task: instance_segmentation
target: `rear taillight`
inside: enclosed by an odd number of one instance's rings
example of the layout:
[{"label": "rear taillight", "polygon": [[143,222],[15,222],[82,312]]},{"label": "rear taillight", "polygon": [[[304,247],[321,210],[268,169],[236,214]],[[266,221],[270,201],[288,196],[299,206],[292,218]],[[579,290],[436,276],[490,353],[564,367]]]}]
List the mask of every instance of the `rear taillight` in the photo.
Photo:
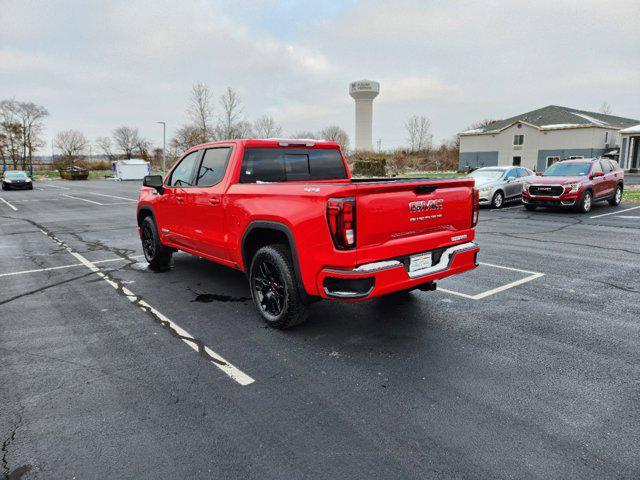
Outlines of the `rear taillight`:
[{"label": "rear taillight", "polygon": [[343,198],[330,198],[327,203],[327,219],[329,228],[335,247],[340,250],[346,250],[355,248],[356,240],[356,205],[354,197],[347,197]]},{"label": "rear taillight", "polygon": [[473,187],[473,191],[472,196],[473,194],[472,203],[472,217],[471,228],[475,227],[477,225],[479,217],[479,190]]}]

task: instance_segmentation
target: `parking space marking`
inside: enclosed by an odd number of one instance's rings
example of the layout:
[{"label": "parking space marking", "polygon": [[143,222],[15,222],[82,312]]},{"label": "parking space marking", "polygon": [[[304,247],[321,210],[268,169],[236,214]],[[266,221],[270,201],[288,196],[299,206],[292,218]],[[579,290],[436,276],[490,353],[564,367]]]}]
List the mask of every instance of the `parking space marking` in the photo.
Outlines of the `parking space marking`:
[{"label": "parking space marking", "polygon": [[104,206],[104,204],[95,201],[82,198],[66,194],[60,194],[63,196],[74,199],[79,200],[90,203],[102,206]]},{"label": "parking space marking", "polygon": [[69,190],[71,188],[65,187],[64,187],[53,185],[49,183],[45,183],[42,185],[46,185],[48,187],[56,188],[65,190]]},{"label": "parking space marking", "polygon": [[[34,273],[43,272],[62,269],[66,269],[84,265],[81,263],[74,263],[76,264],[71,264],[59,266],[36,269],[26,270],[13,272],[9,272],[0,274],[0,277],[14,276],[18,275]],[[91,262],[94,264],[99,264],[115,262],[122,261],[128,261],[124,258],[119,257],[115,258],[102,260]],[[144,255],[137,255],[129,257],[130,261],[144,257]]]},{"label": "parking space marking", "polygon": [[15,211],[19,210],[13,205],[6,200],[4,198],[0,197],[0,201],[1,201],[11,208]]},{"label": "parking space marking", "polygon": [[162,326],[169,329],[175,335],[191,348],[206,358],[215,366],[228,376],[242,386],[250,385],[256,381],[254,379],[236,367],[181,327],[138,296],[107,273],[102,271],[96,266],[96,262],[92,262],[82,255],[74,250],[63,241],[59,239],[52,233],[38,227],[41,232],[59,245],[86,267],[111,286],[117,291],[126,296],[129,301],[145,312],[150,314],[161,323]]},{"label": "parking space marking", "polygon": [[633,207],[617,211],[603,214],[592,216],[590,217],[591,219],[603,217],[603,216],[614,215],[625,212],[633,210],[640,208],[640,206],[635,206],[637,207]]},{"label": "parking space marking", "polygon": [[132,202],[137,202],[139,200],[126,197],[104,194],[92,192],[81,192],[83,193],[100,196],[113,198],[125,200]]},{"label": "parking space marking", "polygon": [[437,290],[446,293],[473,300],[480,300],[490,296],[534,280],[543,276],[544,276],[544,273],[531,271],[500,265],[482,262],[479,262],[480,265],[484,265],[486,266],[529,274],[528,276],[507,284],[493,289],[473,295],[466,294],[464,293],[437,287]]},{"label": "parking space marking", "polygon": [[640,219],[640,216],[630,216],[622,215],[616,218],[631,219]]}]

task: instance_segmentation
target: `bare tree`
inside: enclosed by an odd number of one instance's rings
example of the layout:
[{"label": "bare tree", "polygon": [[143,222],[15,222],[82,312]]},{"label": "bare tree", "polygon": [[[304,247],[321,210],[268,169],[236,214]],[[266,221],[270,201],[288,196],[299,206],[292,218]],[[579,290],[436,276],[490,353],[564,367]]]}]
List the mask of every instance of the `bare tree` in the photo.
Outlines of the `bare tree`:
[{"label": "bare tree", "polygon": [[253,131],[256,137],[264,139],[267,138],[274,138],[279,137],[282,133],[282,127],[276,124],[275,120],[271,116],[263,115],[256,120],[253,125]]},{"label": "bare tree", "polygon": [[150,147],[150,142],[142,137],[140,136],[138,128],[135,128],[126,126],[122,126],[115,129],[113,133],[113,139],[116,145],[129,160],[133,154],[137,154],[145,158],[147,157],[147,153]]},{"label": "bare tree", "polygon": [[430,121],[424,116],[415,115],[410,117],[405,124],[408,136],[409,145],[412,152],[429,150],[432,146],[432,135],[430,132]]},{"label": "bare tree", "polygon": [[179,128],[176,132],[174,136],[170,141],[169,145],[174,154],[180,155],[183,152],[196,145],[200,144],[200,133],[197,127],[193,125],[187,125]]},{"label": "bare tree", "polygon": [[197,83],[192,86],[192,92],[189,107],[187,112],[193,125],[198,133],[199,138],[197,143],[204,143],[211,140],[214,132],[213,128],[213,115],[214,111],[212,95],[210,88],[205,83]]},{"label": "bare tree", "polygon": [[23,169],[26,169],[26,165],[32,163],[33,156],[34,152],[45,145],[43,137],[44,125],[44,120],[49,114],[45,108],[32,102],[19,102],[19,113],[22,121],[23,129],[25,152],[23,155]]},{"label": "bare tree", "polygon": [[20,161],[24,170],[27,164],[31,162],[34,153],[45,144],[42,135],[44,128],[44,119],[49,115],[45,108],[30,102],[19,102],[14,99],[0,101],[0,129],[5,139],[5,156],[9,157],[15,169]]},{"label": "bare tree", "polygon": [[610,104],[608,102],[604,101],[603,101],[600,108],[600,113],[607,115],[609,115],[612,113],[612,109]]},{"label": "bare tree", "polygon": [[315,140],[319,139],[319,135],[315,133],[310,131],[300,131],[290,135],[290,138],[297,139],[315,139]]},{"label": "bare tree", "polygon": [[239,138],[240,130],[237,125],[244,120],[242,103],[239,93],[231,87],[227,87],[225,93],[221,95],[219,101],[222,108],[222,112],[219,118],[218,125],[216,129],[216,136],[218,140]]},{"label": "bare tree", "polygon": [[250,138],[254,137],[253,127],[251,123],[245,120],[238,122],[234,125],[233,132],[233,138],[238,139],[243,139]]},{"label": "bare tree", "polygon": [[466,129],[468,130],[483,129],[490,126],[492,124],[499,121],[498,119],[492,119],[488,118],[483,120],[481,120],[473,123]]},{"label": "bare tree", "polygon": [[102,153],[102,154],[106,156],[109,161],[115,161],[117,156],[114,152],[113,147],[114,149],[113,143],[110,137],[98,137],[95,142],[98,147]]},{"label": "bare tree", "polygon": [[320,136],[327,141],[332,141],[337,143],[341,146],[342,151],[346,153],[349,148],[350,140],[348,134],[340,127],[336,125],[332,125],[327,127],[320,132]]},{"label": "bare tree", "polygon": [[68,163],[73,163],[74,160],[85,151],[89,144],[87,139],[84,134],[76,130],[68,130],[57,133],[54,138],[54,145],[61,153],[64,159]]},{"label": "bare tree", "polygon": [[0,102],[0,132],[2,147],[2,158],[3,164],[11,163],[16,170],[22,154],[23,140],[23,128],[14,115],[11,105],[4,102]]}]

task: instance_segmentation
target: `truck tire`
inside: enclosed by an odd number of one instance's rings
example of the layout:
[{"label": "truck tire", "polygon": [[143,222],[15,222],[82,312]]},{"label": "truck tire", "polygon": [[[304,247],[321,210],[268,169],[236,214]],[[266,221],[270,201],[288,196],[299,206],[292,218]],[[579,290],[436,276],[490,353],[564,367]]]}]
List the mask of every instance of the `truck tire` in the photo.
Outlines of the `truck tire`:
[{"label": "truck tire", "polygon": [[586,190],[577,205],[577,211],[581,213],[587,213],[591,210],[593,202],[593,196],[590,190]]},{"label": "truck tire", "polygon": [[254,303],[263,319],[269,326],[279,329],[286,329],[302,323],[307,319],[308,311],[300,297],[297,280],[293,266],[290,251],[287,246],[278,244],[262,247],[256,252],[252,260],[249,275],[251,293]]},{"label": "truck tire", "polygon": [[141,240],[144,255],[151,269],[157,271],[165,271],[169,269],[173,250],[165,246],[161,243],[156,224],[152,216],[146,216],[141,223]]},{"label": "truck tire", "polygon": [[622,185],[617,185],[615,192],[613,197],[608,201],[611,206],[616,206],[620,204],[622,199],[623,188]]},{"label": "truck tire", "polygon": [[493,196],[492,198],[491,205],[492,208],[499,209],[503,206],[505,197],[502,191],[498,190]]}]

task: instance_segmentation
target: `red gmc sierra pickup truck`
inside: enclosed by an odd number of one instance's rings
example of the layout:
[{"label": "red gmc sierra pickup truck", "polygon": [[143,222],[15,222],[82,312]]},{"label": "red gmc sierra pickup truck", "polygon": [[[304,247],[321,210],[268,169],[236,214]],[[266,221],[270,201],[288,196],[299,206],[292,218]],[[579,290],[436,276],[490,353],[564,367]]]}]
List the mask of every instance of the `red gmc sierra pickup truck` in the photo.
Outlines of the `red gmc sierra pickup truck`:
[{"label": "red gmc sierra pickup truck", "polygon": [[269,139],[214,142],[193,147],[185,153],[164,178],[158,175],[145,177],[137,210],[137,221],[144,254],[152,269],[168,269],[173,252],[181,250],[245,272],[248,277],[252,298],[263,319],[274,328],[287,328],[305,321],[308,304],[320,298],[354,301],[415,289],[434,290],[436,280],[475,268],[478,247],[474,242],[474,228],[478,219],[478,198],[473,179],[357,179],[351,177],[338,143],[310,140]]}]

